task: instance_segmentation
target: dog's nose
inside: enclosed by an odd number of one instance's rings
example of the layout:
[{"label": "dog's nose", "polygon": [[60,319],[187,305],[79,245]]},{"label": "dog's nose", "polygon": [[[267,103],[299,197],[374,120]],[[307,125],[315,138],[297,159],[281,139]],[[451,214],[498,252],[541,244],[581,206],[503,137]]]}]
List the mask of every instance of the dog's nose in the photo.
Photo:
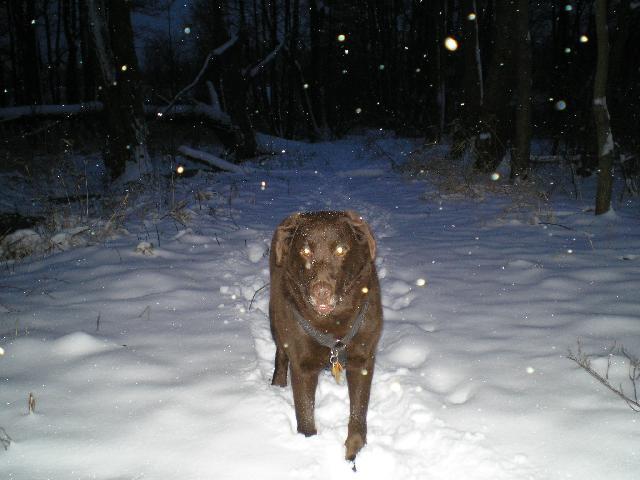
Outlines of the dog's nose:
[{"label": "dog's nose", "polygon": [[325,315],[331,312],[335,306],[333,291],[330,284],[321,281],[311,285],[310,293],[313,306],[321,314]]},{"label": "dog's nose", "polygon": [[332,296],[332,292],[331,288],[329,284],[325,282],[318,282],[312,286],[311,290],[311,294],[314,298],[318,304],[324,304],[328,305],[331,301]]}]

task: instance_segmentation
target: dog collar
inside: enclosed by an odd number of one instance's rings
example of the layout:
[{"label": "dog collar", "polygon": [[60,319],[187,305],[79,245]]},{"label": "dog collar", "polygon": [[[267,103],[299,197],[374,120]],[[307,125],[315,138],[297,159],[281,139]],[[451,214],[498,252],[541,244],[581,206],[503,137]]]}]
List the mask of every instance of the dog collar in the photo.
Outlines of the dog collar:
[{"label": "dog collar", "polygon": [[330,348],[332,356],[337,356],[346,349],[347,345],[355,336],[363,324],[365,315],[368,308],[368,300],[367,298],[361,306],[358,314],[352,324],[351,328],[347,334],[341,338],[337,338],[332,335],[320,331],[306,319],[294,308],[293,311],[294,317],[303,330],[320,345]]}]

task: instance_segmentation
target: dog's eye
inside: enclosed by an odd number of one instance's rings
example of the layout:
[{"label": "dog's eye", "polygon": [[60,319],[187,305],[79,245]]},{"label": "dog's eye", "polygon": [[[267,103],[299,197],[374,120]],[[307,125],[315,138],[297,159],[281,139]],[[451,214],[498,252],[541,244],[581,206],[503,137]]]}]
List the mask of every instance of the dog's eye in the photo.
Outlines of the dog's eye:
[{"label": "dog's eye", "polygon": [[300,252],[301,255],[306,258],[310,257],[312,253],[311,249],[308,246],[304,246]]},{"label": "dog's eye", "polygon": [[338,245],[335,249],[335,255],[338,256],[343,256],[345,255],[347,251],[346,247],[342,246],[343,245]]}]

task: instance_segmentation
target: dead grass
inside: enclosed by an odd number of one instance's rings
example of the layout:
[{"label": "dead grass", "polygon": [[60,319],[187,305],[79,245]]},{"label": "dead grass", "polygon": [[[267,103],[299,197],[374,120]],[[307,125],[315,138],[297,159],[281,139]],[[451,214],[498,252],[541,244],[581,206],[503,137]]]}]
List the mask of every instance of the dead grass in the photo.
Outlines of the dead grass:
[{"label": "dead grass", "polygon": [[432,187],[424,193],[423,199],[431,202],[472,200],[478,202],[484,201],[489,197],[501,196],[508,201],[501,216],[508,217],[517,217],[530,223],[551,222],[555,219],[549,201],[549,194],[534,173],[530,173],[527,179],[512,182],[498,173],[486,174],[474,171],[472,155],[468,149],[463,153],[459,151],[465,145],[458,145],[456,149],[445,151],[441,147],[425,146],[411,153],[408,161],[397,169],[413,178],[425,179]]}]

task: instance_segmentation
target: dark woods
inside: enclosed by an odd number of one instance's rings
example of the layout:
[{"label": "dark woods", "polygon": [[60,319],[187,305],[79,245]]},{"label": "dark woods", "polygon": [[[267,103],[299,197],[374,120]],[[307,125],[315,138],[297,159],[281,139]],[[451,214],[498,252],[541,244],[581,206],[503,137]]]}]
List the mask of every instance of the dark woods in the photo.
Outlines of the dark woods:
[{"label": "dark woods", "polygon": [[104,115],[100,126],[105,160],[113,179],[123,174],[127,162],[136,162],[144,174],[149,138],[159,123],[188,118],[191,127],[213,128],[238,159],[253,157],[260,150],[254,132],[259,131],[286,138],[325,139],[336,137],[358,127],[380,127],[438,142],[445,138],[471,149],[479,172],[492,172],[508,151],[511,155],[511,177],[525,176],[529,168],[531,137],[548,140],[548,154],[576,158],[582,173],[599,170],[606,189],[614,159],[638,161],[640,93],[640,6],[630,0],[586,0],[533,2],[524,0],[197,0],[193,2],[105,0],[6,0],[0,7],[0,107],[14,107],[53,104],[66,107],[46,110],[3,109],[1,130],[8,148],[11,138],[38,128],[23,119],[78,113],[71,106],[85,104],[81,112]]}]

